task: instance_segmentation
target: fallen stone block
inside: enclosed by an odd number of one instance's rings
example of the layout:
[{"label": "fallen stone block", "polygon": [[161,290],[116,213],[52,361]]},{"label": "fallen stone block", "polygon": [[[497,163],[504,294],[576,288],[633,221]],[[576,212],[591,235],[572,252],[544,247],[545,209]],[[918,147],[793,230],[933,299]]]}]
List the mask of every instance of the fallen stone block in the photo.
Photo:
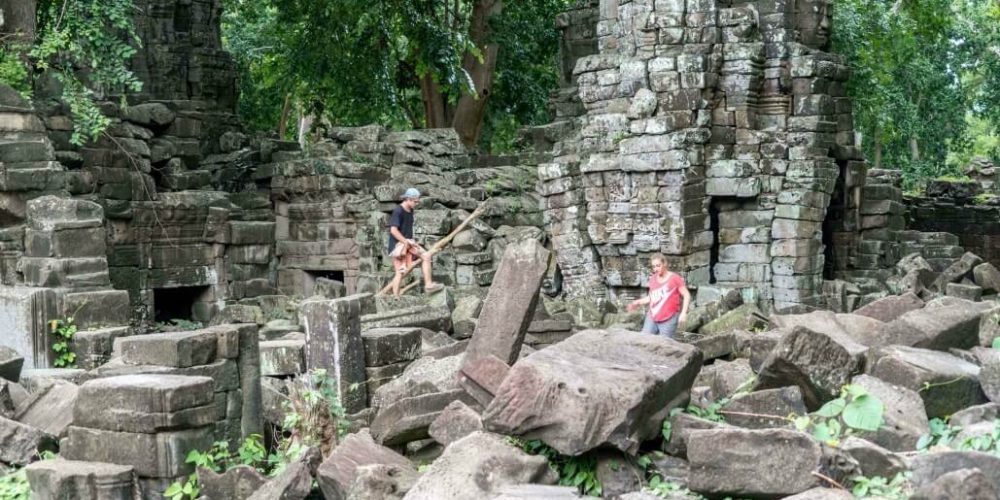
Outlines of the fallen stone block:
[{"label": "fallen stone block", "polygon": [[171,478],[191,473],[194,469],[194,465],[186,462],[186,458],[190,451],[210,449],[214,440],[214,426],[207,426],[199,428],[153,434],[119,432],[71,426],[68,430],[68,436],[60,450],[61,457],[71,460],[82,460],[121,464],[133,466],[137,476],[151,478]]},{"label": "fallen stone block", "polygon": [[488,406],[493,399],[510,370],[509,366],[497,357],[490,355],[463,365],[459,374],[459,384],[467,393],[484,407]]},{"label": "fallen stone block", "polygon": [[860,436],[876,444],[893,451],[901,452],[914,450],[920,437],[930,432],[929,423],[920,394],[908,388],[891,384],[873,376],[862,374],[853,378],[851,383],[857,385],[882,402],[884,409],[883,417],[884,422],[877,432],[861,432]]},{"label": "fallen stone block", "polygon": [[90,500],[129,500],[138,497],[135,488],[133,467],[108,463],[73,461],[58,458],[53,460],[45,460],[28,465],[25,470],[28,481],[31,487],[31,498],[37,500],[58,500],[67,499]]},{"label": "fallen stone block", "polygon": [[884,322],[889,322],[908,312],[924,307],[924,302],[915,294],[910,291],[901,295],[895,295],[876,300],[854,311],[854,314],[869,317]]},{"label": "fallen stone block", "polygon": [[371,298],[369,294],[360,294],[333,300],[311,299],[304,301],[300,306],[300,317],[305,327],[306,336],[305,359],[307,370],[324,369],[334,379],[338,381],[339,396],[343,406],[348,413],[358,412],[365,408],[368,399],[365,378],[364,348],[361,333],[360,315],[363,303]]},{"label": "fallen stone block", "polygon": [[462,361],[461,356],[451,356],[438,359],[427,357],[423,357],[410,364],[398,378],[378,388],[372,399],[372,406],[377,409],[407,397],[412,397],[430,393],[454,390],[458,388],[458,372]]},{"label": "fallen stone block", "polygon": [[600,450],[595,453],[595,474],[601,485],[601,493],[603,497],[613,498],[642,489],[643,483],[644,471],[632,462],[629,456],[617,450]]},{"label": "fallen stone block", "polygon": [[490,498],[505,486],[528,483],[541,484],[554,484],[557,478],[544,457],[530,455],[509,444],[505,437],[483,432],[476,432],[448,446],[440,458],[436,459],[405,497],[409,500],[438,500],[446,498],[456,500],[478,500]]},{"label": "fallen stone block", "polygon": [[859,368],[865,348],[845,336],[830,332],[820,333],[798,326],[784,335],[766,360],[762,364],[755,390],[783,387],[789,385],[797,385],[801,390],[807,407],[814,410],[838,395],[841,388]]},{"label": "fallen stone block", "polygon": [[851,500],[855,498],[848,490],[820,487],[816,487],[795,495],[786,497],[782,500]]},{"label": "fallen stone block", "polygon": [[412,307],[380,312],[361,316],[361,323],[364,330],[376,328],[399,328],[403,327],[414,328],[424,328],[434,331],[448,331],[452,330],[451,311],[447,306],[433,306],[421,305]]},{"label": "fallen stone block", "polygon": [[973,270],[973,279],[976,284],[982,288],[985,293],[1000,293],[1000,271],[992,264],[987,262],[977,265]]},{"label": "fallen stone block", "polygon": [[216,350],[218,343],[217,336],[213,333],[200,331],[183,331],[155,334],[139,335],[118,339],[118,347],[122,359],[126,364],[139,365],[155,365],[182,368],[208,364],[215,360]]},{"label": "fallen stone block", "polygon": [[1000,357],[993,357],[982,364],[979,374],[979,382],[987,398],[992,402],[996,403],[1000,402]]},{"label": "fallen stone block", "polygon": [[942,499],[955,500],[970,500],[993,499],[998,497],[996,484],[990,482],[984,474],[979,469],[962,469],[944,474],[931,483],[919,488],[910,496],[910,500],[938,500]]},{"label": "fallen stone block", "polygon": [[461,339],[467,338],[472,336],[477,325],[477,319],[481,312],[483,305],[483,301],[478,297],[470,295],[462,298],[457,301],[455,309],[452,312],[452,321],[455,337]]},{"label": "fallen stone block", "polygon": [[259,343],[260,353],[261,376],[285,376],[305,373],[304,351],[305,345],[305,340],[273,340],[271,341],[263,341]]},{"label": "fallen stone block", "polygon": [[116,339],[130,335],[130,328],[126,326],[91,330],[77,331],[70,343],[70,348],[76,355],[76,367],[88,370],[94,369],[110,360],[114,343]]},{"label": "fallen stone block", "polygon": [[911,482],[918,489],[936,482],[941,477],[951,473],[965,469],[978,469],[990,484],[996,485],[1000,484],[1000,457],[988,453],[973,451],[941,451],[920,454],[910,457],[909,464],[912,473]]},{"label": "fallen stone block", "polygon": [[376,464],[359,466],[356,471],[356,476],[348,491],[346,498],[353,500],[402,500],[416,482],[420,474],[410,466],[404,466]]},{"label": "fallen stone block", "polygon": [[0,378],[14,382],[18,382],[24,361],[24,358],[11,348],[0,344]]},{"label": "fallen stone block", "polygon": [[514,364],[483,416],[486,428],[497,432],[542,440],[563,454],[576,455],[605,444],[633,453],[641,442],[657,434],[661,423],[671,408],[682,403],[701,365],[702,358],[698,349],[660,336],[638,335],[634,332],[609,330],[586,330],[560,343],[534,353]]},{"label": "fallen stone block", "polygon": [[947,283],[945,290],[945,295],[971,301],[977,301],[981,300],[983,293],[982,288],[976,285],[960,283]]},{"label": "fallen stone block", "polygon": [[984,262],[980,257],[970,252],[966,252],[959,259],[942,271],[931,287],[931,289],[940,292],[944,292],[947,284],[958,282],[967,277],[971,277],[974,268]]},{"label": "fallen stone block", "polygon": [[[727,423],[740,427],[755,429],[790,427],[790,422],[786,417],[792,414],[805,415],[807,411],[800,388],[796,386],[791,386],[774,389],[769,389],[752,392],[734,397],[723,409]],[[772,415],[775,417],[763,417],[757,415]]]},{"label": "fallen stone block", "polygon": [[50,368],[46,369],[26,369],[22,371],[20,384],[30,393],[38,392],[46,387],[55,383],[64,382],[78,385],[82,383],[87,376],[87,370],[71,368]]},{"label": "fallen stone block", "polygon": [[710,335],[714,334],[730,332],[736,330],[754,330],[766,327],[768,322],[767,317],[755,304],[744,304],[703,325],[699,330],[699,333]]},{"label": "fallen stone block", "polygon": [[263,487],[269,481],[252,467],[245,465],[239,465],[219,474],[202,466],[197,469],[198,483],[200,494],[209,500],[223,499],[228,500],[244,500]]},{"label": "fallen stone block", "polygon": [[0,416],[0,462],[15,465],[25,465],[37,459],[41,451],[55,451],[57,447],[56,437],[35,428]]},{"label": "fallen stone block", "polygon": [[20,422],[60,438],[65,436],[66,429],[73,423],[73,412],[80,388],[73,384],[60,381],[49,386],[43,390],[33,393],[18,413],[15,419]]},{"label": "fallen stone block", "polygon": [[923,400],[927,416],[931,418],[937,417],[942,418],[966,407],[984,403],[986,399],[978,380],[980,368],[953,355],[937,351],[900,346],[877,348],[870,356],[867,373],[886,382],[918,392]]},{"label": "fallen stone block", "polygon": [[576,487],[527,484],[505,486],[498,489],[496,496],[491,497],[491,500],[577,500],[581,498]]},{"label": "fallen stone block", "polygon": [[995,339],[1000,337],[1000,307],[995,307],[984,312],[981,316],[979,326],[979,346],[991,347]]},{"label": "fallen stone block", "polygon": [[759,498],[778,498],[804,492],[819,485],[819,479],[812,473],[820,467],[823,454],[819,443],[806,433],[782,429],[760,430],[726,429],[692,431],[688,438],[687,454],[690,466],[688,487],[695,492],[712,496],[737,496]]},{"label": "fallen stone block", "polygon": [[364,430],[357,433],[348,435],[330,454],[322,463],[317,471],[317,481],[325,497],[334,499],[348,498],[348,494],[359,476],[359,468],[364,466],[375,465],[394,467],[401,471],[416,473],[415,469],[409,460],[390,449],[376,443],[368,431]]},{"label": "fallen stone block", "polygon": [[421,330],[421,352],[420,356],[427,356],[429,352],[431,352],[447,346],[457,344],[457,341],[443,332],[430,330],[422,328]]},{"label": "fallen stone block", "polygon": [[548,265],[549,252],[535,239],[527,239],[507,246],[478,318],[476,328],[465,354],[465,363],[470,363],[488,355],[492,355],[511,365],[517,360],[523,340],[537,303],[539,290]]},{"label": "fallen stone block", "polygon": [[11,387],[15,385],[15,383],[4,379],[0,379],[0,417],[13,419],[18,408],[18,405],[14,402],[14,398],[11,393]]},{"label": "fallen stone block", "polygon": [[96,379],[84,383],[80,388],[74,410],[74,425],[97,429],[132,432],[149,432],[178,427],[204,425],[213,421],[213,380],[206,377],[191,377],[172,375],[139,374]]},{"label": "fallen stone block", "polygon": [[1000,404],[994,403],[985,403],[985,404],[973,406],[962,410],[951,415],[949,419],[950,424],[966,427],[981,422],[987,421],[991,422],[1000,417]]},{"label": "fallen stone block", "polygon": [[308,464],[298,461],[291,464],[279,475],[269,481],[246,500],[303,500],[308,496],[312,488],[313,479]]},{"label": "fallen stone block", "polygon": [[384,445],[399,445],[412,441],[429,437],[428,428],[446,407],[454,401],[459,400],[472,405],[476,404],[462,389],[450,390],[452,391],[430,393],[400,399],[380,408],[371,425],[371,433],[376,441]]},{"label": "fallen stone block", "polygon": [[474,410],[464,403],[456,400],[448,405],[431,424],[428,430],[429,436],[442,445],[446,446],[474,432],[484,430],[482,420],[478,412]]},{"label": "fallen stone block", "polygon": [[688,451],[688,439],[693,431],[700,430],[724,428],[737,428],[724,423],[711,421],[686,413],[679,413],[671,418],[670,437],[664,450],[671,455],[681,458],[686,458]]},{"label": "fallen stone block", "polygon": [[422,328],[375,328],[362,331],[362,337],[365,353],[365,367],[383,366],[416,359],[420,354],[422,339]]},{"label": "fallen stone block", "polygon": [[844,452],[858,462],[865,477],[874,477],[878,476],[891,479],[898,473],[908,470],[907,464],[903,458],[895,453],[867,440],[854,436],[849,436],[838,445]]},{"label": "fallen stone block", "polygon": [[773,315],[770,320],[772,327],[779,330],[790,331],[796,327],[802,327],[818,333],[832,335],[838,338],[846,338],[863,346],[878,346],[887,344],[887,339],[879,334],[885,323],[876,319],[856,314],[839,314],[821,310],[804,314],[782,315]]}]

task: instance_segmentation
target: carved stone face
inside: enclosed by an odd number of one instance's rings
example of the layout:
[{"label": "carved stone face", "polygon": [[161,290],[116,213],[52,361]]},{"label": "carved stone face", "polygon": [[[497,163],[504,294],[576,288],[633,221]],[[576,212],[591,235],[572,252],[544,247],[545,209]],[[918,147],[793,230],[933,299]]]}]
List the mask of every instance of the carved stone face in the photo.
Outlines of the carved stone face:
[{"label": "carved stone face", "polygon": [[825,49],[828,45],[830,38],[830,0],[796,0],[795,5],[796,10],[795,25],[800,35],[799,41],[803,44],[813,48]]}]

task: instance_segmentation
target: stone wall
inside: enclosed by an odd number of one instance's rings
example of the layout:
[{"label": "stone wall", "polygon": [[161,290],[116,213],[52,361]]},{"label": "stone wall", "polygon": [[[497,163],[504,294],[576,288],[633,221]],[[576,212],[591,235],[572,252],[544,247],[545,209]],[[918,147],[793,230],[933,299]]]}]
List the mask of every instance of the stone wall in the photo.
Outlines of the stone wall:
[{"label": "stone wall", "polygon": [[[553,146],[554,162],[540,166],[547,224],[571,295],[609,288],[613,299],[636,294],[645,283],[650,253],[665,252],[672,268],[685,274],[691,283],[757,289],[763,301],[781,307],[820,304],[825,259],[823,232],[840,239],[858,232],[864,165],[854,140],[850,103],[844,88],[848,68],[840,58],[827,52],[828,3],[807,0],[726,4],[709,1],[667,2],[605,0],[596,5],[599,53],[577,59],[572,76],[587,114],[574,122],[575,130]],[[588,16],[575,14],[584,23]]]},{"label": "stone wall", "polygon": [[[969,198],[909,197],[905,199],[907,224],[912,229],[923,231],[948,232],[957,236],[959,243],[965,250],[980,256],[983,260],[1000,267],[1000,206],[994,203],[980,204]],[[953,259],[952,254],[924,256],[939,271],[944,260]]]}]

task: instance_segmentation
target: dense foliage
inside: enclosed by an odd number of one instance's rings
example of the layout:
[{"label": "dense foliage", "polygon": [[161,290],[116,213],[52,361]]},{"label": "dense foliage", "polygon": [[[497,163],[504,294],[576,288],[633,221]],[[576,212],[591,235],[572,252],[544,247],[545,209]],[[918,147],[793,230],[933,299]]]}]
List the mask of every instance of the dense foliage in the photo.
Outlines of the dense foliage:
[{"label": "dense foliage", "polygon": [[[464,56],[484,57],[482,48],[474,44],[470,33],[474,1],[459,0],[452,2],[427,2],[412,0],[228,0],[223,26],[225,43],[236,57],[241,75],[241,114],[254,129],[270,131],[285,130],[289,139],[294,133],[296,116],[315,116],[332,125],[346,126],[376,123],[400,129],[428,126],[427,100],[441,98],[446,108],[453,108],[461,96],[482,93],[473,85]],[[487,146],[509,147],[514,131],[522,125],[547,122],[546,101],[549,92],[557,87],[558,33],[553,22],[557,13],[567,8],[568,0],[533,0],[505,3],[500,13],[490,19],[489,42],[499,45],[483,136]]]},{"label": "dense foliage", "polygon": [[835,52],[845,55],[852,69],[849,91],[854,103],[855,127],[862,135],[862,145],[870,162],[876,167],[902,169],[905,181],[911,185],[929,177],[956,173],[974,155],[997,156],[997,147],[988,138],[994,135],[1000,94],[1000,7],[992,0],[845,0],[834,3],[833,42]]}]

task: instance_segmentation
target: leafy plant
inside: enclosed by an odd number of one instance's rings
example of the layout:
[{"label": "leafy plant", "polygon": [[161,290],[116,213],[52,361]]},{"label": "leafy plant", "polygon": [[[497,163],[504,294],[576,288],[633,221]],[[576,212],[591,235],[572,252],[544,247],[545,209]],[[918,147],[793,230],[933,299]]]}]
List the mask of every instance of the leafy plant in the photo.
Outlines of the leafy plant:
[{"label": "leafy plant", "polygon": [[[69,107],[73,116],[74,128],[70,141],[74,144],[81,145],[88,140],[95,140],[110,126],[110,119],[102,114],[96,101],[122,92],[121,103],[125,107],[124,91],[139,92],[143,84],[129,68],[131,58],[141,44],[132,21],[135,7],[132,0],[91,0],[86,2],[65,0],[44,0],[39,4],[37,24],[39,37],[30,54],[38,70],[49,71],[62,87],[62,99]],[[77,72],[81,68],[86,72],[86,85]]]},{"label": "leafy plant", "polygon": [[509,441],[531,455],[542,455],[548,460],[550,468],[558,474],[560,485],[576,487],[583,494],[597,497],[601,496],[603,489],[596,472],[597,465],[596,460],[592,455],[570,456],[563,455],[540,440],[530,440],[526,441],[511,437]]},{"label": "leafy plant", "polygon": [[704,497],[693,492],[683,485],[670,481],[664,480],[660,475],[653,475],[649,480],[646,490],[661,498],[668,498],[675,499],[679,497],[686,497],[694,499],[703,499]]},{"label": "leafy plant", "polygon": [[[271,474],[275,468],[275,464],[268,455],[261,436],[255,434],[246,438],[240,445],[235,455],[230,452],[229,443],[225,441],[216,441],[208,451],[192,450],[186,457],[186,463],[193,464],[196,468],[205,468],[220,473],[239,465],[245,465],[253,467],[264,475]],[[200,494],[197,472],[190,474],[184,482],[177,481],[169,485],[163,494],[171,500],[196,499]]]},{"label": "leafy plant", "polygon": [[808,431],[818,440],[835,444],[843,437],[857,431],[864,431],[873,432],[878,430],[883,422],[884,406],[880,400],[869,394],[860,386],[848,384],[842,387],[840,397],[828,402],[816,411],[808,415],[795,417],[792,420],[797,430]]},{"label": "leafy plant", "polygon": [[31,495],[31,490],[27,478],[25,470],[23,468],[16,471],[0,477],[0,498],[10,500],[29,500]]},{"label": "leafy plant", "polygon": [[77,327],[74,322],[73,317],[69,317],[65,319],[55,319],[49,321],[50,332],[54,338],[52,345],[52,350],[56,353],[56,357],[51,364],[58,368],[71,368],[75,367],[76,354],[72,352],[70,343],[77,332]]},{"label": "leafy plant", "polygon": [[286,412],[282,427],[289,435],[290,444],[319,447],[325,455],[339,442],[339,438],[346,434],[348,424],[345,415],[345,411],[340,400],[337,380],[329,376],[326,371],[319,369],[299,377],[290,385],[288,398],[281,404]]},{"label": "leafy plant", "polygon": [[13,88],[19,92],[24,98],[30,98],[31,94],[31,81],[28,66],[18,54],[28,50],[21,44],[13,43],[7,46],[0,47],[0,82]]},{"label": "leafy plant", "polygon": [[909,481],[911,474],[910,472],[902,472],[895,475],[892,479],[887,479],[879,476],[868,478],[870,477],[858,476],[851,479],[855,482],[852,488],[853,495],[858,498],[876,498],[882,500],[904,500],[909,498],[911,487]]},{"label": "leafy plant", "polygon": [[961,426],[951,426],[945,420],[938,418],[934,418],[929,421],[930,432],[920,437],[916,445],[917,450],[924,451],[929,449],[934,446],[949,446],[953,440],[961,430]]}]

